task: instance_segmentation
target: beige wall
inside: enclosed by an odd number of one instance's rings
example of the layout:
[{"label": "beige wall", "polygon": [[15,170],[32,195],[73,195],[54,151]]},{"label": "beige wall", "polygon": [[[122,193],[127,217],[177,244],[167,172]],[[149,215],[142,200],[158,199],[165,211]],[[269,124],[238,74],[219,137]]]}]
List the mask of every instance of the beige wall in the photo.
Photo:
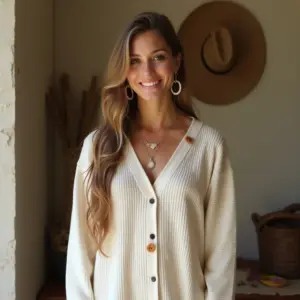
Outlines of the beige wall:
[{"label": "beige wall", "polygon": [[46,140],[45,93],[50,82],[53,69],[53,0],[16,0],[16,45],[15,56],[16,78],[16,201],[16,238],[17,242],[16,261],[16,282],[17,300],[30,300],[35,299],[37,292],[44,281],[44,255],[45,240],[44,236],[46,220],[47,199],[46,168],[46,157],[47,153]]},{"label": "beige wall", "polygon": [[0,226],[0,299],[10,300],[14,299],[27,300],[35,299],[36,294],[44,279],[44,233],[46,201],[46,149],[45,145],[46,137],[44,102],[44,94],[52,72],[53,62],[53,25],[53,16],[52,1],[26,0],[19,0],[15,1],[0,1],[0,145]]},{"label": "beige wall", "polygon": [[[299,184],[300,180],[300,141],[299,137],[300,123],[299,113],[300,109],[300,58],[300,1],[296,0],[239,0],[255,14],[262,24],[266,35],[268,50],[268,60],[264,76],[255,90],[239,103],[226,107],[212,107],[196,102],[197,107],[201,112],[201,118],[209,124],[219,129],[228,141],[236,177],[238,209],[238,254],[254,258],[257,254],[255,231],[250,219],[250,212],[265,212],[282,207],[292,202],[300,200]],[[86,88],[92,74],[101,74],[105,66],[110,51],[119,31],[136,13],[146,10],[154,10],[167,14],[177,28],[184,19],[201,1],[197,0],[149,1],[142,0],[122,1],[118,0],[85,2],[77,0],[56,1],[56,45],[55,49],[57,73],[64,71],[71,73],[74,88],[78,91]]]}]

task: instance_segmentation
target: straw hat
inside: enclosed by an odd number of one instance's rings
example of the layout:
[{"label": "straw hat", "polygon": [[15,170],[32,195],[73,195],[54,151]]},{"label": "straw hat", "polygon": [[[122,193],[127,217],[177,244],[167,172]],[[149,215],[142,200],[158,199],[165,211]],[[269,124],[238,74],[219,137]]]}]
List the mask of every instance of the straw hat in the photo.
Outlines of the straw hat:
[{"label": "straw hat", "polygon": [[249,93],[258,83],[263,73],[266,60],[266,44],[264,35],[261,27],[258,21],[246,8],[231,1],[215,1],[204,4],[197,8],[185,19],[180,28],[178,34],[183,47],[184,56],[186,68],[187,84],[193,96],[205,103],[215,105],[221,105],[230,104],[239,101]]}]

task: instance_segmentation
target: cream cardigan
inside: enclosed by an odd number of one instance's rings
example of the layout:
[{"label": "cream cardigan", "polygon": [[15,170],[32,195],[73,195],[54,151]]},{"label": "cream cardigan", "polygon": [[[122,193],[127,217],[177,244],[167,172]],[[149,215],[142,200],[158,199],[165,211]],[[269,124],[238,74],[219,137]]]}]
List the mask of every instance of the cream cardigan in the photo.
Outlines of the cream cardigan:
[{"label": "cream cardigan", "polygon": [[[149,181],[130,143],[127,144],[124,161],[119,167],[112,183],[112,194],[114,218],[112,231],[105,244],[105,250],[109,258],[102,256],[89,234],[86,224],[86,215],[87,201],[85,194],[86,182],[84,182],[85,171],[91,162],[91,155],[93,132],[85,139],[75,176],[72,215],[67,257],[66,282],[67,300],[232,300],[234,296],[236,249],[236,218],[233,176],[224,141],[218,132],[194,118],[185,136],[153,185]],[[186,137],[193,138],[190,144]]]}]

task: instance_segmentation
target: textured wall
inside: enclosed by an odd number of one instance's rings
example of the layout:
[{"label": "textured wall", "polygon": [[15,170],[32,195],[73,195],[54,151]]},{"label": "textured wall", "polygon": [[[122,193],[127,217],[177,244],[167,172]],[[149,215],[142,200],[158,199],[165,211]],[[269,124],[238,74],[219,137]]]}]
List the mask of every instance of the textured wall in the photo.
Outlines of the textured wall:
[{"label": "textured wall", "polygon": [[15,95],[14,72],[14,55],[13,51],[15,42],[14,36],[15,26],[15,15],[14,6],[15,0],[8,1],[2,0],[0,3],[0,28],[1,32],[0,37],[0,218],[1,222],[0,231],[0,299],[10,300],[15,299],[15,250],[16,246],[15,237],[15,223],[14,225],[16,211],[15,182]]}]

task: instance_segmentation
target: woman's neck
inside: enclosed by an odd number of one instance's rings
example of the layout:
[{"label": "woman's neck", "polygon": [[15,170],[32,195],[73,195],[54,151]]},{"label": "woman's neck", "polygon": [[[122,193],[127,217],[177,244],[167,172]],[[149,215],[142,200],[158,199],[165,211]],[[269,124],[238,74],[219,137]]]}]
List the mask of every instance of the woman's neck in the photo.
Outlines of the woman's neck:
[{"label": "woman's neck", "polygon": [[179,116],[180,115],[176,107],[171,99],[168,101],[159,102],[155,101],[139,101],[138,106],[139,112],[137,118],[137,125],[138,127],[148,131],[155,132],[172,127]]}]

